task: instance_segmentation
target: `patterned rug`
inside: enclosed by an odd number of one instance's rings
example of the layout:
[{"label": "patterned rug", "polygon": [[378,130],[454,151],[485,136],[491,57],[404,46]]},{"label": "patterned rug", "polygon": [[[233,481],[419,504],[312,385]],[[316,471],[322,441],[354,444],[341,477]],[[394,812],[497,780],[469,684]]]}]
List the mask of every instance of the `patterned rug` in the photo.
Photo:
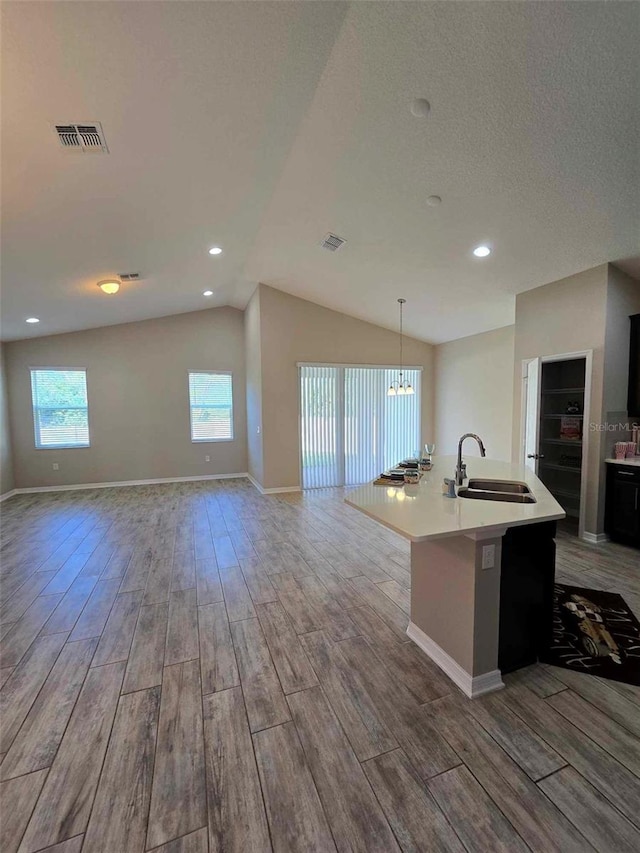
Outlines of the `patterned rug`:
[{"label": "patterned rug", "polygon": [[554,590],[553,622],[551,643],[546,653],[540,657],[543,662],[572,670],[640,686],[640,624],[622,597],[618,594],[560,584],[556,584]]}]

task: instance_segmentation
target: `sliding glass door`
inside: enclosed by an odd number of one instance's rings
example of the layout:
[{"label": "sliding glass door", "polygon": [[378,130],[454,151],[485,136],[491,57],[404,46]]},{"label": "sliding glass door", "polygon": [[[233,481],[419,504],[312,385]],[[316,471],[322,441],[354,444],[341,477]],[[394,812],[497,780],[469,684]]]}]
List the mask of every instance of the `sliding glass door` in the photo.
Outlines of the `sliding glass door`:
[{"label": "sliding glass door", "polygon": [[387,397],[387,389],[397,376],[397,368],[372,367],[300,365],[300,432],[302,484],[305,489],[365,483],[375,478],[380,472],[420,449],[420,402],[421,370],[405,368],[404,375],[416,391],[413,395]]}]

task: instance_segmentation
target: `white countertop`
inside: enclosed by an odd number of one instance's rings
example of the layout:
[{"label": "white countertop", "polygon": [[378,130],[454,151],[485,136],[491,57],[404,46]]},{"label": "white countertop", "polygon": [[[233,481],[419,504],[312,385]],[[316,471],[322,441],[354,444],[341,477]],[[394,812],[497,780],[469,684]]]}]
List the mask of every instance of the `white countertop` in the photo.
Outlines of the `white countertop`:
[{"label": "white countertop", "polygon": [[610,458],[605,459],[605,462],[618,465],[630,466],[635,467],[640,467],[640,457],[633,458],[627,458],[619,460],[618,459]]},{"label": "white countertop", "polygon": [[445,497],[442,493],[443,477],[453,478],[456,464],[456,457],[434,457],[434,467],[422,477],[419,485],[377,486],[369,484],[356,488],[344,498],[347,503],[412,541],[418,541],[481,532],[502,531],[506,528],[565,518],[565,512],[534,473],[526,467],[480,457],[464,457],[470,478],[497,479],[525,482],[536,499],[535,504],[526,504]]}]

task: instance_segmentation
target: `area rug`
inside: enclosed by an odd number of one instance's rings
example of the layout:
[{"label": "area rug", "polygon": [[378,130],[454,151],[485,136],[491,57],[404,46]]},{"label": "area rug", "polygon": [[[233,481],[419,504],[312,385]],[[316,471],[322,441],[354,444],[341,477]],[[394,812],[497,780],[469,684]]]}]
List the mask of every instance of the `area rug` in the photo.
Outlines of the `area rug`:
[{"label": "area rug", "polygon": [[554,595],[552,635],[549,649],[540,657],[543,662],[575,671],[592,674],[605,678],[640,686],[640,624],[622,597],[618,594],[560,584],[555,584]]}]

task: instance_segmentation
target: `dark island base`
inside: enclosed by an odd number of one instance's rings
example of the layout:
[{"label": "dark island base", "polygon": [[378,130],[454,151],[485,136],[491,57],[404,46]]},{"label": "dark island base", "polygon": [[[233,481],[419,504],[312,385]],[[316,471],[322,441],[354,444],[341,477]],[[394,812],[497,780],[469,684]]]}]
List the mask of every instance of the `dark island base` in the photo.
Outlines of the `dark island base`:
[{"label": "dark island base", "polygon": [[551,638],[556,546],[556,521],[509,528],[502,539],[498,667],[505,674],[536,662],[549,644]]}]

